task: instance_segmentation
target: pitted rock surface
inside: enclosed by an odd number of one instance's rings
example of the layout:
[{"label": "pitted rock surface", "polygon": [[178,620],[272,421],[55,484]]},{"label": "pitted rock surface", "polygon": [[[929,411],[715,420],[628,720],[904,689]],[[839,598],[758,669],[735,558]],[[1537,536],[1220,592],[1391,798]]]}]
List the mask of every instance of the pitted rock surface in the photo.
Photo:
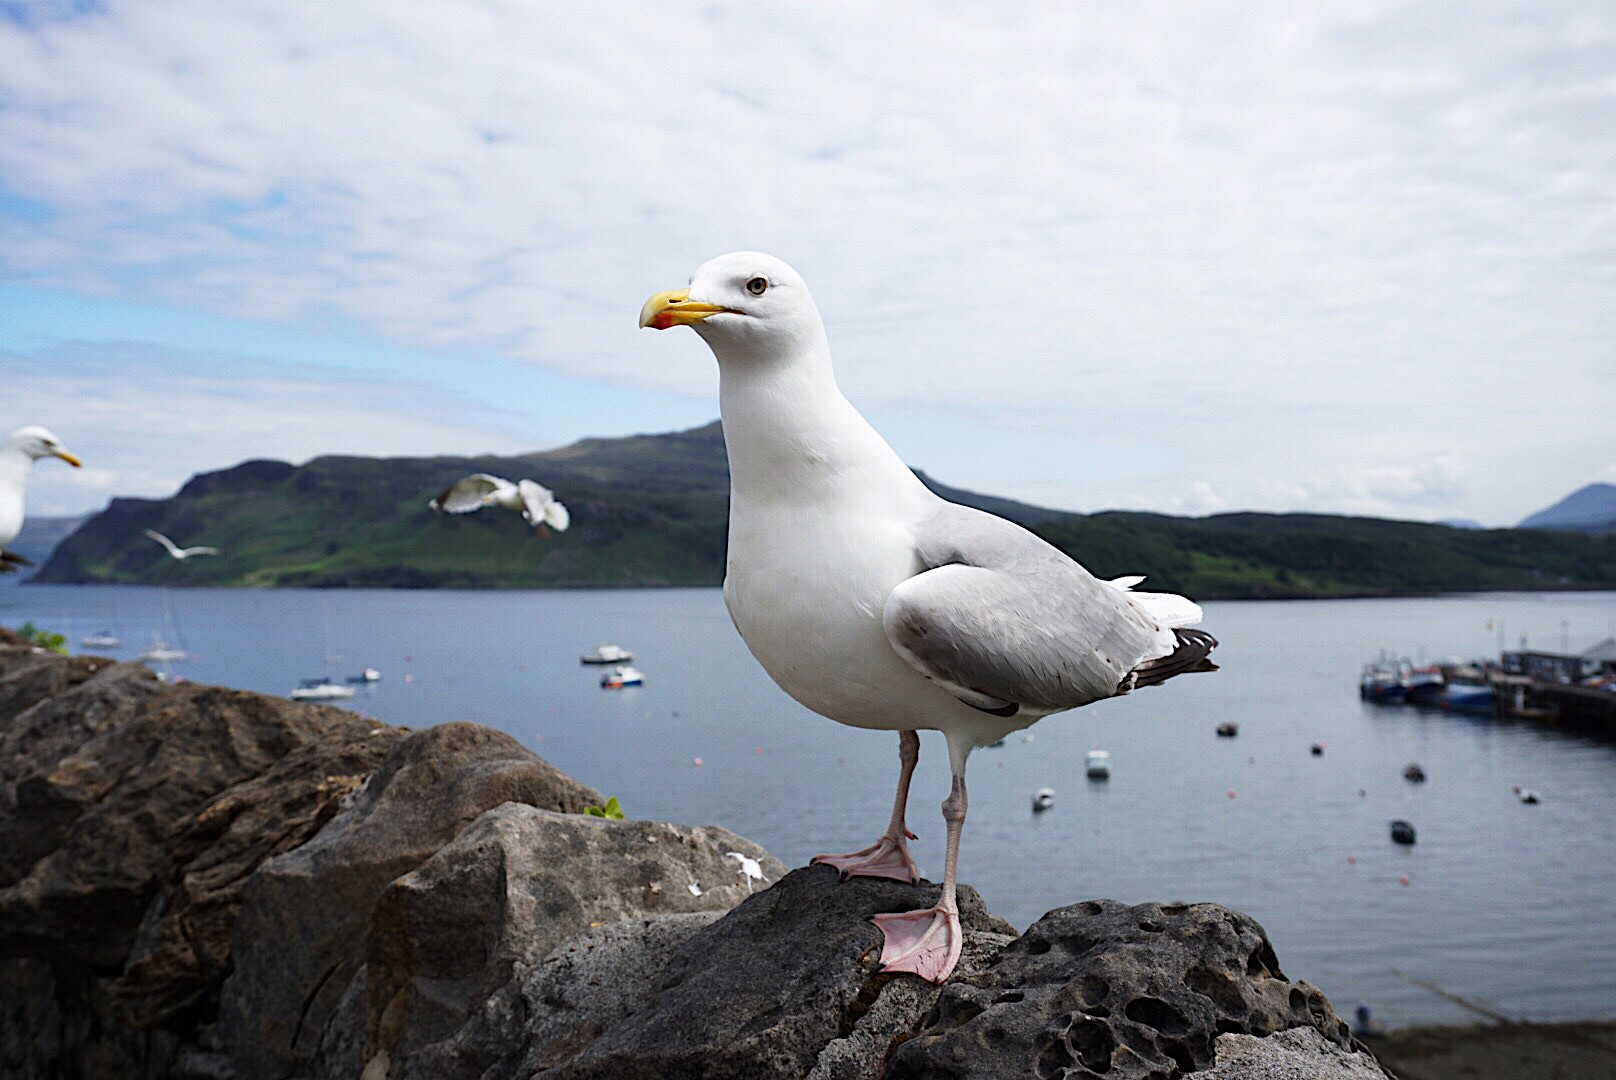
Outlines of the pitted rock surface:
[{"label": "pitted rock surface", "polygon": [[1034,1076],[1044,1080],[1103,1077],[1107,1080],[1164,1080],[1213,1066],[1220,1033],[1262,1035],[1309,1026],[1338,1047],[1351,1047],[1350,1033],[1321,993],[1307,983],[1287,981],[1262,927],[1249,917],[1214,904],[1131,906],[1098,899],[1051,911],[1003,950],[985,972],[949,982],[926,1021],[894,1052],[888,1074],[893,1080]]},{"label": "pitted rock surface", "polygon": [[[548,1080],[659,1080],[673,1076],[721,1080],[803,1077],[813,1069],[822,1050],[855,1031],[895,978],[917,985],[913,978],[876,972],[883,936],[867,918],[873,913],[909,911],[936,903],[938,887],[862,878],[839,883],[836,871],[823,865],[796,870],[766,891],[750,897],[723,918],[692,935],[669,959],[650,1001],[613,1025],[578,1055],[539,1075]],[[974,890],[962,885],[958,899],[967,942],[984,933],[1002,942],[1015,932],[1008,924],[989,913]],[[918,985],[924,1002],[936,991]]]}]

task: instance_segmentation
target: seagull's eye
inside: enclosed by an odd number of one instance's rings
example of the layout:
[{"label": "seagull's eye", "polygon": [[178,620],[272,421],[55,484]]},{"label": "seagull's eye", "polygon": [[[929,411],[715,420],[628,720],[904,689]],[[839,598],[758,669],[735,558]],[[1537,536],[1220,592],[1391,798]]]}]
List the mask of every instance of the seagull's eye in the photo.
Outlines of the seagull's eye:
[{"label": "seagull's eye", "polygon": [[759,276],[751,279],[746,283],[746,290],[754,296],[762,296],[767,290],[769,286],[768,280],[765,277]]}]

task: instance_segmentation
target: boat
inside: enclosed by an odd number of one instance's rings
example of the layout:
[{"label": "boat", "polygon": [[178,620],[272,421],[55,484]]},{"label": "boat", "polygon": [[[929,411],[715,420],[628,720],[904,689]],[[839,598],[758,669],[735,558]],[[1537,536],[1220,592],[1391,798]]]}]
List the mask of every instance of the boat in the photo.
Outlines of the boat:
[{"label": "boat", "polygon": [[121,639],[109,630],[102,631],[89,635],[81,639],[80,645],[87,648],[116,648],[122,645]]},{"label": "boat", "polygon": [[1110,774],[1110,753],[1102,749],[1092,749],[1086,753],[1085,764],[1085,773],[1089,779],[1108,779]]},{"label": "boat", "polygon": [[1454,683],[1447,686],[1440,702],[1441,706],[1448,711],[1452,711],[1491,714],[1495,708],[1495,695],[1493,686]]},{"label": "boat", "polygon": [[1216,729],[1217,736],[1227,738],[1237,737],[1239,732],[1239,727],[1238,723],[1231,721],[1226,721],[1219,724]]},{"label": "boat", "polygon": [[1440,667],[1436,666],[1406,667],[1401,673],[1401,681],[1404,687],[1404,701],[1409,704],[1424,705],[1437,705],[1441,703],[1445,687],[1445,680]]},{"label": "boat", "polygon": [[581,664],[625,664],[632,660],[632,653],[614,644],[602,644],[592,653],[585,654],[580,657]]},{"label": "boat", "polygon": [[1390,822],[1390,837],[1396,844],[1411,845],[1416,842],[1416,832],[1414,826],[1406,820],[1398,819]]},{"label": "boat", "polygon": [[162,663],[182,661],[188,659],[188,654],[185,650],[171,646],[167,642],[154,638],[151,647],[139,655],[138,659],[144,661]]},{"label": "boat", "polygon": [[1423,782],[1427,779],[1426,774],[1421,765],[1411,762],[1404,767],[1402,774],[1403,778],[1410,782],[1418,783]]},{"label": "boat", "polygon": [[1376,704],[1387,704],[1402,703],[1405,697],[1406,689],[1399,672],[1395,669],[1379,664],[1365,664],[1360,677],[1360,698]]},{"label": "boat", "polygon": [[347,682],[351,684],[366,684],[380,681],[381,677],[379,670],[372,667],[366,667],[360,674],[356,675],[348,676]]},{"label": "boat", "polygon": [[294,700],[313,701],[332,700],[352,698],[356,693],[351,687],[332,682],[327,676],[305,679],[289,695]]},{"label": "boat", "polygon": [[1032,798],[1032,808],[1035,813],[1040,813],[1052,807],[1054,800],[1054,790],[1046,787],[1037,790]]},{"label": "boat", "polygon": [[643,685],[643,674],[631,665],[619,665],[601,676],[600,684],[602,688],[614,689]]}]

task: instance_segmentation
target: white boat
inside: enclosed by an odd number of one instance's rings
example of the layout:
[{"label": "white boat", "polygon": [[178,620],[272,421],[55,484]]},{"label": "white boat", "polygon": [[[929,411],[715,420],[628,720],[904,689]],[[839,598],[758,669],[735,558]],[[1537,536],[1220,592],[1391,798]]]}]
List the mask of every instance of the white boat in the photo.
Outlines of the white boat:
[{"label": "white boat", "polygon": [[182,661],[188,659],[188,654],[185,650],[173,647],[161,640],[154,639],[151,648],[140,654],[138,658],[143,661],[163,663]]},{"label": "white boat", "polygon": [[643,684],[643,674],[636,669],[629,665],[619,665],[612,670],[603,674],[600,681],[601,688],[614,689],[632,686],[638,686]]},{"label": "white boat", "polygon": [[601,644],[593,653],[585,654],[580,657],[581,662],[585,664],[625,664],[632,660],[632,653],[614,644]]},{"label": "white boat", "polygon": [[302,680],[297,688],[291,692],[290,697],[294,700],[311,700],[315,701],[345,699],[355,697],[355,692],[351,687],[331,682],[327,677]]},{"label": "white boat", "polygon": [[121,639],[110,631],[104,630],[84,637],[80,642],[81,646],[88,648],[116,648],[122,645]]},{"label": "white boat", "polygon": [[1042,812],[1052,807],[1055,793],[1053,789],[1045,787],[1037,790],[1032,798],[1032,808],[1034,812]]},{"label": "white boat", "polygon": [[1085,764],[1085,773],[1091,779],[1108,779],[1110,774],[1110,752],[1100,749],[1093,749],[1086,753]]},{"label": "white boat", "polygon": [[379,670],[372,667],[366,667],[359,675],[349,676],[346,681],[351,684],[366,684],[380,681],[381,677]]}]

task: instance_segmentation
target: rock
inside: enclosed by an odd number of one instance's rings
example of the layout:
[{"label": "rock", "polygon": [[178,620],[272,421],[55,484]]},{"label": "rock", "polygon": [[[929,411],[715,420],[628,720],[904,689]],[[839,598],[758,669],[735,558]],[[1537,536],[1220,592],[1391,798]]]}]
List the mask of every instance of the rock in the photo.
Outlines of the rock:
[{"label": "rock", "polygon": [[1168,1077],[1212,1066],[1218,1036],[1227,1032],[1263,1036],[1291,1028],[1311,1027],[1340,1048],[1351,1047],[1349,1031],[1316,988],[1286,980],[1262,928],[1252,918],[1213,904],[1130,906],[1098,899],[1048,912],[979,975],[949,982],[924,1024],[892,1055],[890,1078],[1106,1077],[1110,1080]]},{"label": "rock", "polygon": [[1216,1063],[1214,1068],[1195,1075],[1206,1080],[1394,1080],[1369,1053],[1343,1047],[1311,1027],[1297,1027],[1262,1037],[1230,1033],[1219,1036],[1215,1044]]},{"label": "rock", "polygon": [[0,714],[0,972],[8,993],[0,1026],[0,1075],[167,1075],[183,1047],[180,1033],[211,1017],[229,962],[228,945],[243,882],[265,858],[303,842],[334,813],[337,801],[379,763],[390,730],[346,712],[205,686],[164,687],[140,666],[0,649],[0,707],[22,711]]},{"label": "rock", "polygon": [[786,869],[766,851],[726,830],[565,814],[509,802],[487,812],[417,869],[395,880],[376,903],[367,950],[367,1062],[384,1053],[392,1063],[452,1034],[498,989],[574,935],[600,925],[652,914],[726,911],[753,892],[731,851],[761,862],[766,880],[778,880]]},{"label": "rock", "polygon": [[[840,884],[833,868],[817,866],[794,871],[768,890],[751,897],[713,925],[693,935],[668,960],[655,993],[646,1004],[611,1026],[582,1052],[541,1075],[548,1078],[730,1078],[801,1077],[811,1071],[827,1046],[851,1035],[897,977],[876,972],[882,937],[867,917],[873,913],[904,911],[936,902],[936,887],[860,878]],[[969,942],[986,934],[994,946],[1013,935],[1012,927],[988,913],[973,889],[960,888],[961,919]],[[905,976],[894,997],[914,997],[907,1010],[917,1019],[936,991]],[[878,1012],[878,1021],[902,1028],[903,1016],[895,1021]]]},{"label": "rock", "polygon": [[[604,801],[601,796],[545,763],[509,736],[475,724],[456,722],[413,733],[399,740],[353,802],[310,842],[263,865],[250,880],[233,940],[235,971],[224,987],[219,1032],[247,1080],[296,1075],[320,1058],[336,1073],[356,1076],[362,1063],[353,1059],[354,1032],[328,1025],[361,969],[374,906],[390,883],[421,865],[486,810],[510,801],[574,814]],[[338,1043],[348,1050],[334,1057]]]}]

